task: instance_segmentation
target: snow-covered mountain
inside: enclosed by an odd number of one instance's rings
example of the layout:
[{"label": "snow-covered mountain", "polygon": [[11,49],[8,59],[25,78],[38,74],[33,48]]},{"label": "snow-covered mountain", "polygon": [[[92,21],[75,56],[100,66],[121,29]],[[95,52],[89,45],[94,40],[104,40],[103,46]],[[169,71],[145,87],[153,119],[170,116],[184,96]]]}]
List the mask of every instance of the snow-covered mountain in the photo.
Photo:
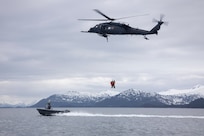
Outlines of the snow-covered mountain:
[{"label": "snow-covered mountain", "polygon": [[97,93],[81,92],[73,91],[69,91],[65,94],[56,94],[52,95],[49,97],[45,99],[43,99],[34,105],[34,107],[40,107],[44,106],[47,102],[49,99],[53,104],[53,106],[61,107],[68,106],[84,106],[94,106],[95,103],[102,101],[105,99],[109,98],[119,93],[114,91],[109,91]]},{"label": "snow-covered mountain", "polygon": [[175,89],[171,89],[167,91],[160,92],[157,94],[160,94],[162,98],[163,103],[165,103],[169,105],[178,105],[189,104],[190,102],[200,98],[204,98],[204,86],[202,85],[197,85],[192,88],[188,89],[181,89],[183,90]]},{"label": "snow-covered mountain", "polygon": [[101,101],[106,98],[108,98],[117,94],[118,94],[118,92],[110,91],[102,92],[98,93],[82,92],[72,91],[68,91],[70,92],[66,92],[68,93],[63,95],[57,94],[56,94],[53,96],[56,100],[55,101],[61,100],[69,102],[79,103],[92,102],[92,101],[96,102]]},{"label": "snow-covered mountain", "polygon": [[[30,107],[44,107],[48,101],[49,100],[51,100],[53,108],[54,107],[112,107],[165,107],[169,107],[183,105],[190,104],[191,102],[196,100],[200,98],[204,98],[204,86],[202,85],[198,85],[190,89],[179,90],[177,89],[173,89],[166,91],[157,93],[147,92],[135,89],[130,89],[120,92],[113,91],[109,90],[98,93],[70,91],[64,94],[55,94],[41,100],[32,106]],[[2,97],[0,97],[0,107],[24,107],[28,106],[27,104],[23,104],[19,99],[15,98],[10,99],[10,97],[6,96]]]},{"label": "snow-covered mountain", "polygon": [[112,107],[110,106],[117,107],[164,107],[165,105],[165,104],[161,102],[157,99],[157,95],[159,94],[154,93],[150,93],[138,90],[130,89],[127,90],[122,92],[110,98],[104,100],[98,103],[97,102],[97,106],[105,106]]},{"label": "snow-covered mountain", "polygon": [[15,96],[1,95],[0,96],[0,107],[26,107],[31,105],[35,103],[30,101],[33,101],[28,99],[27,98],[22,100],[22,99]]},{"label": "snow-covered mountain", "polygon": [[164,95],[199,95],[204,96],[204,85],[197,85],[192,88],[188,89],[186,89],[178,90],[180,89],[171,89],[166,91],[160,92],[159,93],[159,94]]},{"label": "snow-covered mountain", "polygon": [[172,107],[182,105],[186,105],[197,99],[202,98],[204,98],[203,96],[196,94],[185,94],[187,93],[180,95],[163,95],[159,93],[154,93],[146,92],[134,89],[129,89],[120,93],[116,92],[105,92],[96,94],[90,93],[82,93],[74,91],[67,92],[66,94],[59,94],[51,95],[50,97],[41,100],[32,107],[44,107],[49,99],[50,100],[51,100],[53,106],[56,107]]},{"label": "snow-covered mountain", "polygon": [[185,94],[181,95],[160,95],[160,96],[159,100],[163,103],[169,105],[183,105],[188,104],[193,101],[197,99],[202,98],[202,96],[200,95],[188,95]]},{"label": "snow-covered mountain", "polygon": [[174,95],[162,95],[158,93],[153,93],[141,91],[139,90],[130,89],[125,91],[124,91],[119,94],[115,96],[115,98],[120,99],[122,99],[123,103],[124,101],[128,101],[133,102],[129,105],[146,106],[156,106],[173,105],[183,105],[188,104],[193,101],[200,98],[204,98],[204,97],[198,94],[192,94]]}]

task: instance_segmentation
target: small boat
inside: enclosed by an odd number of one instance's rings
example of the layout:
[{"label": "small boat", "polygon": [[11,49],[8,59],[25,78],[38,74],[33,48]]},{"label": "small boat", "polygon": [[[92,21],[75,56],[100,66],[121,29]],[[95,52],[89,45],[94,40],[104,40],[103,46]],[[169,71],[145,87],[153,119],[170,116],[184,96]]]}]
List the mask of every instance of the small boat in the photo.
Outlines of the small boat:
[{"label": "small boat", "polygon": [[44,116],[52,116],[58,113],[67,113],[71,111],[67,110],[58,110],[48,109],[44,109],[38,108],[40,109],[37,109],[40,114]]},{"label": "small boat", "polygon": [[37,109],[40,114],[46,116],[52,116],[58,113],[67,113],[71,111],[67,110],[55,110],[51,109],[51,106],[50,99],[47,104],[45,109],[39,108]]}]

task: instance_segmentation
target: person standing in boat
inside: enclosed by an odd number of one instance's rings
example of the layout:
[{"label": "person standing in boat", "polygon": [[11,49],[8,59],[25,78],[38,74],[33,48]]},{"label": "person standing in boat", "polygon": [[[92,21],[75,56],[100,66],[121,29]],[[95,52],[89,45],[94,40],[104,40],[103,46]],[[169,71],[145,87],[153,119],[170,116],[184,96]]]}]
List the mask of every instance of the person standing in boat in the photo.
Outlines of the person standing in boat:
[{"label": "person standing in boat", "polygon": [[50,100],[49,100],[46,106],[46,109],[51,109],[51,104]]}]

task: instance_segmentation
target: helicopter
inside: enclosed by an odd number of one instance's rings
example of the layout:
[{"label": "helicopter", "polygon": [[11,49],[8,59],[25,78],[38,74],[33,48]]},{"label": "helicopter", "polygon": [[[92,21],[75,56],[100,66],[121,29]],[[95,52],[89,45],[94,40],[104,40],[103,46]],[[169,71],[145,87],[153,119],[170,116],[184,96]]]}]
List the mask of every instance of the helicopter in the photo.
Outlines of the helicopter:
[{"label": "helicopter", "polygon": [[162,13],[160,16],[160,20],[153,19],[153,23],[154,22],[158,23],[150,30],[146,30],[135,28],[132,27],[124,23],[114,22],[115,21],[121,19],[130,18],[135,16],[124,17],[120,18],[111,18],[106,15],[99,10],[98,9],[94,9],[94,11],[106,18],[104,19],[79,19],[77,20],[84,21],[106,21],[106,22],[98,24],[91,28],[87,31],[82,31],[80,32],[89,33],[95,33],[100,35],[101,36],[106,38],[108,42],[108,36],[111,35],[140,35],[144,36],[144,39],[148,40],[150,39],[145,36],[147,35],[158,34],[158,29],[159,31],[162,24],[166,24],[167,26],[168,22],[163,21],[164,16]]}]

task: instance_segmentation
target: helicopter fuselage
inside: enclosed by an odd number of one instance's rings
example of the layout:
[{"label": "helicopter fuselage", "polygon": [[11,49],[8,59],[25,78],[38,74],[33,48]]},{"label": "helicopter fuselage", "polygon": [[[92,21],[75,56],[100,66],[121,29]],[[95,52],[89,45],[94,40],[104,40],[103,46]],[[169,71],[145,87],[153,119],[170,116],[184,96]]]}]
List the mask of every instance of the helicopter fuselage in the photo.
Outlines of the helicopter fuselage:
[{"label": "helicopter fuselage", "polygon": [[150,34],[150,31],[130,27],[130,26],[123,23],[108,22],[106,23],[102,23],[98,24],[95,26],[89,29],[88,32],[93,33],[97,33],[105,37],[108,35],[145,35]]}]

